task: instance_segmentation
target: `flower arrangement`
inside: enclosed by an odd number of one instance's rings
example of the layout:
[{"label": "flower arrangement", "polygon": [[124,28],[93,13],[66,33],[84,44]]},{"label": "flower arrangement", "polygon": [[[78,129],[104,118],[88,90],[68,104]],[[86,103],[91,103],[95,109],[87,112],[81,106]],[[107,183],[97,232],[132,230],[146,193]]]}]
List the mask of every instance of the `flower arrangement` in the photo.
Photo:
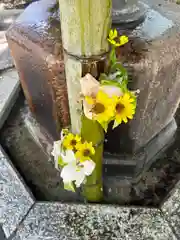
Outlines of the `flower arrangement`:
[{"label": "flower arrangement", "polygon": [[81,187],[79,186],[86,181],[86,176],[87,176],[91,175],[95,167],[95,163],[91,160],[91,158],[95,153],[95,149],[92,144],[91,142],[88,142],[82,139],[79,135],[75,135],[71,133],[66,129],[63,129],[61,134],[61,138],[59,141],[55,141],[52,153],[53,157],[54,155],[55,165],[56,169],[60,170],[61,167],[62,169],[60,176],[62,177],[64,184],[64,188],[68,190],[75,191],[76,186],[77,187]]},{"label": "flower arrangement", "polygon": [[[80,79],[81,91],[80,99],[82,102],[82,113],[89,121],[97,122],[106,133],[110,122],[113,122],[113,129],[122,123],[126,123],[133,118],[136,110],[136,101],[137,99],[136,92],[133,92],[128,89],[128,73],[121,63],[117,61],[116,52],[116,47],[120,47],[128,42],[128,37],[124,36],[118,36],[117,29],[111,30],[107,39],[111,45],[111,49],[109,57],[109,68],[107,73],[102,73],[99,79],[97,80],[89,73]],[[86,183],[87,179],[95,170],[98,164],[93,160],[96,153],[97,146],[92,142],[85,139],[80,135],[74,134],[65,129],[61,132],[61,140],[54,142],[52,154],[54,157],[56,168],[61,171],[60,175],[63,180],[65,189],[73,191],[77,188]]]}]

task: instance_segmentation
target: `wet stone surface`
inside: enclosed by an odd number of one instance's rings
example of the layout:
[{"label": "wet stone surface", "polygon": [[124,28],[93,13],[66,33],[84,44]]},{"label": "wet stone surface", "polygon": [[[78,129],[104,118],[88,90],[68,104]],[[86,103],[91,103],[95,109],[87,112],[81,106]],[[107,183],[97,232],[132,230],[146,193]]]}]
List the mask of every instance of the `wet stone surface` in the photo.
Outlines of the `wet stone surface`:
[{"label": "wet stone surface", "polygon": [[76,205],[58,204],[38,203],[30,212],[27,218],[19,228],[15,237],[13,240],[33,239],[41,239],[46,240],[50,239],[57,240],[71,239],[78,240],[99,240],[103,239],[108,240],[108,239],[142,240],[177,240],[166,220],[162,218],[159,210],[152,209],[132,208],[120,208],[112,206],[94,205]]},{"label": "wet stone surface", "polygon": [[[49,158],[35,142],[26,125],[24,120],[30,113],[23,96],[21,95],[1,132],[0,141],[3,146],[11,158],[13,162],[38,200],[61,201],[65,202],[80,201],[84,200],[76,194],[63,190],[61,180],[58,172],[54,168],[52,159]],[[173,143],[152,165],[141,177],[138,182],[134,183],[130,180],[126,179],[126,180],[119,179],[118,176],[114,176],[112,182],[112,177],[105,173],[104,182],[104,188],[105,202],[112,203],[116,203],[121,205],[125,204],[129,205],[154,206],[159,206],[167,197],[175,185],[180,179],[180,158],[179,139],[180,141],[179,129],[177,129],[175,139]],[[179,114],[178,110],[176,117],[177,125],[180,126]]]}]

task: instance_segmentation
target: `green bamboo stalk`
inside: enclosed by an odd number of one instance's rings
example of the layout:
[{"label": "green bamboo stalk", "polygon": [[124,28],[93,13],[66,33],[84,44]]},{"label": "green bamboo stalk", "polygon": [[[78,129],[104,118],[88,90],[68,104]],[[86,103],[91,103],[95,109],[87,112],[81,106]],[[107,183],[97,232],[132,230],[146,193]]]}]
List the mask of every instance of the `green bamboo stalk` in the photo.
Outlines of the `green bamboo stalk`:
[{"label": "green bamboo stalk", "polygon": [[[82,136],[85,140],[90,141],[95,145],[100,142],[104,142],[104,133],[102,128],[96,121],[92,121],[84,117],[82,119],[80,113],[82,110],[82,105],[79,100],[79,95],[81,91],[80,82],[80,78],[84,76],[87,73],[83,67],[82,61],[83,57],[88,57],[92,59],[94,55],[100,55],[106,53],[108,49],[107,37],[111,23],[111,14],[112,0],[59,0],[60,8],[61,27],[63,46],[65,50],[64,58],[65,62],[66,79],[68,92],[69,103],[71,122],[71,128],[73,133],[82,134]],[[103,196],[102,187],[102,165],[103,143],[100,146],[96,148],[96,153],[93,159],[96,164],[96,168],[92,175],[88,177],[86,185],[83,189],[83,193],[87,200],[95,202],[101,201]],[[89,69],[93,69],[96,62],[92,63],[93,67],[89,67]]]},{"label": "green bamboo stalk", "polygon": [[93,202],[98,202],[102,200],[103,198],[103,194],[102,173],[102,169],[103,153],[104,133],[103,129],[97,121],[93,121],[88,119],[84,116],[82,116],[82,125],[81,132],[82,138],[88,140],[86,141],[92,142],[95,147],[96,152],[92,159],[96,164],[96,167],[91,176],[87,177],[87,181],[85,185],[83,187],[83,195],[88,201]]}]

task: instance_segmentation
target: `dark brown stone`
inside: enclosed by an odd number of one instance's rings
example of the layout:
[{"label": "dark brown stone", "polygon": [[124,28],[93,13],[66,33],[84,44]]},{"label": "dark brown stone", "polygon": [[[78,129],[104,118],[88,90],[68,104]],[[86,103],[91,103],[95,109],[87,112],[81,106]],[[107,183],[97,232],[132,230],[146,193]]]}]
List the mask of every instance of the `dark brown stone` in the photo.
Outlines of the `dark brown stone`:
[{"label": "dark brown stone", "polygon": [[59,139],[60,128],[69,126],[69,115],[67,93],[64,70],[63,56],[62,51],[61,40],[59,28],[60,24],[58,20],[49,19],[50,15],[49,8],[53,3],[53,1],[50,2],[46,0],[45,1],[37,2],[30,5],[10,28],[7,33],[7,38],[10,49],[15,62],[15,66],[18,71],[25,96],[32,111],[37,119],[47,131],[54,139]]}]

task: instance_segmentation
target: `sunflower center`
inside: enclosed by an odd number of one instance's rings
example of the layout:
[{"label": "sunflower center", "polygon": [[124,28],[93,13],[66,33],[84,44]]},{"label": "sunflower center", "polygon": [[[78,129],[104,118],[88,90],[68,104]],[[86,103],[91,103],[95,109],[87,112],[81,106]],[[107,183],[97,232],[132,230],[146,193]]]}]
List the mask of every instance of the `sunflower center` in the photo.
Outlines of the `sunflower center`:
[{"label": "sunflower center", "polygon": [[71,145],[74,146],[78,143],[77,142],[74,138],[72,141],[71,139]]},{"label": "sunflower center", "polygon": [[83,152],[83,156],[85,156],[86,157],[90,155],[90,150],[89,149],[85,149]]},{"label": "sunflower center", "polygon": [[116,105],[116,111],[117,113],[121,113],[122,111],[125,107],[123,104],[119,103]]},{"label": "sunflower center", "polygon": [[105,110],[105,106],[101,103],[96,103],[93,107],[93,109],[92,109],[95,114],[100,114],[104,112]]},{"label": "sunflower center", "polygon": [[115,40],[117,42],[120,40],[118,39],[120,38],[116,37],[112,40]]}]

